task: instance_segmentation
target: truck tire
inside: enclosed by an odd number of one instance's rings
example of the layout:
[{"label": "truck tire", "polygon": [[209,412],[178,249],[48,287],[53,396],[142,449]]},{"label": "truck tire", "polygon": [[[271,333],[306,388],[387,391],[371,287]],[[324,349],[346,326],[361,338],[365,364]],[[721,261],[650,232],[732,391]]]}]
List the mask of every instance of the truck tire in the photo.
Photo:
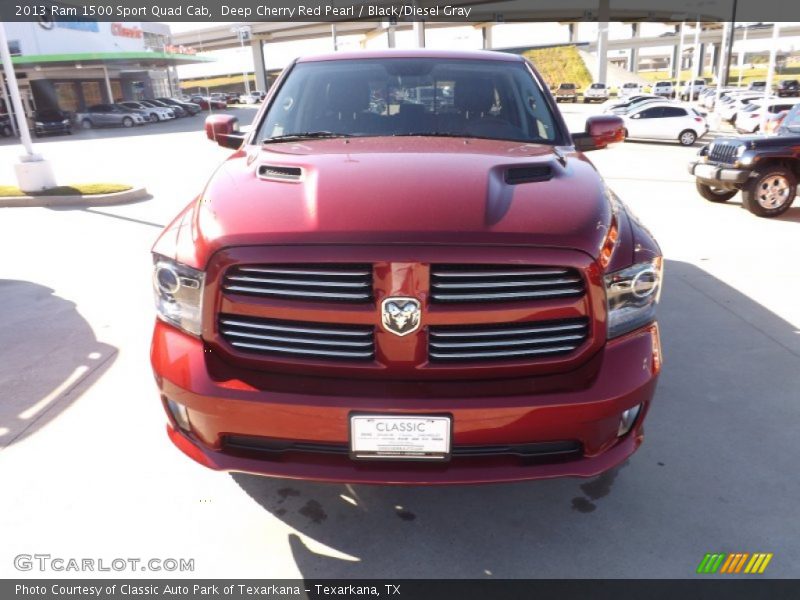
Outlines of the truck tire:
[{"label": "truck tire", "polygon": [[714,188],[706,184],[696,181],[696,188],[699,194],[706,200],[717,203],[722,203],[726,202],[735,196],[738,190],[728,190],[721,188]]},{"label": "truck tire", "polygon": [[743,206],[756,215],[762,217],[773,217],[781,215],[790,208],[796,195],[797,179],[792,171],[782,166],[773,166],[758,172],[749,181],[743,189]]}]

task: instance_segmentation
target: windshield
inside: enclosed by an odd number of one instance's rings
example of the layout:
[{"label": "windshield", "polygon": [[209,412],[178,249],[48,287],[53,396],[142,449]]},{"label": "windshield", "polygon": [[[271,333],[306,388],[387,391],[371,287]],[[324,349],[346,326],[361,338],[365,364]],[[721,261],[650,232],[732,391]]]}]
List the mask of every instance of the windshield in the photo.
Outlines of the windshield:
[{"label": "windshield", "polygon": [[594,83],[596,84],[592,84],[591,87],[593,89],[603,89],[605,88],[605,84],[599,83]]},{"label": "windshield", "polygon": [[788,130],[794,133],[800,132],[800,104],[797,104],[790,110],[783,120],[781,125],[781,129]]},{"label": "windshield", "polygon": [[262,141],[281,137],[315,134],[359,136],[389,136],[406,135],[476,137],[552,144],[557,138],[556,123],[540,86],[521,62],[426,58],[422,59],[381,58],[374,59],[310,62],[295,65],[272,102],[258,132],[258,140]]}]

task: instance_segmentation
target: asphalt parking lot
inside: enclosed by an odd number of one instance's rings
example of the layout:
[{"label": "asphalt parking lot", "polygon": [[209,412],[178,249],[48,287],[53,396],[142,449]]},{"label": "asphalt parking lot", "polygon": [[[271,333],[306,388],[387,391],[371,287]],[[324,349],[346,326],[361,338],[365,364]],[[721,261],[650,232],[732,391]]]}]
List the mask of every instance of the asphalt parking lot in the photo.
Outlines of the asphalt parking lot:
[{"label": "asphalt parking lot", "polygon": [[[740,207],[739,197],[722,206],[703,201],[685,167],[697,149],[664,143],[630,143],[588,155],[613,188],[652,230],[666,254],[666,281],[660,310],[665,366],[647,423],[645,444],[623,467],[592,480],[567,479],[506,485],[442,488],[325,485],[210,472],[194,464],[169,444],[149,365],[149,338],[153,317],[149,248],[162,226],[201,190],[208,174],[229,152],[205,141],[200,117],[134,129],[93,132],[37,142],[37,149],[53,162],[59,182],[117,181],[146,186],[151,198],[135,204],[100,208],[6,208],[0,210],[0,299],[0,540],[0,577],[42,576],[15,571],[12,557],[23,552],[68,557],[194,558],[196,577],[419,577],[423,578],[542,577],[691,577],[706,552],[774,552],[766,577],[797,577],[800,554],[798,426],[800,422],[800,272],[800,201],[779,219],[758,219]],[[18,146],[0,141],[0,183],[11,183]],[[560,105],[574,131],[597,106]],[[245,123],[255,114],[253,109],[231,109]]]}]

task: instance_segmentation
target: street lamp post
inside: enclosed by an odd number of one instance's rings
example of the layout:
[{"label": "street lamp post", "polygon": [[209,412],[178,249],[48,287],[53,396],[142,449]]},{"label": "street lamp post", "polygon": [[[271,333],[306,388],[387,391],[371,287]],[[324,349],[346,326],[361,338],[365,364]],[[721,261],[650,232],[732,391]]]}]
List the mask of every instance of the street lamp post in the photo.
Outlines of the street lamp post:
[{"label": "street lamp post", "polygon": [[55,180],[50,163],[34,152],[32,141],[30,134],[8,45],[4,23],[0,22],[0,56],[8,85],[10,98],[16,117],[21,140],[26,153],[20,157],[20,162],[14,165],[15,172],[20,190],[24,192],[33,192],[45,190],[56,186]]}]

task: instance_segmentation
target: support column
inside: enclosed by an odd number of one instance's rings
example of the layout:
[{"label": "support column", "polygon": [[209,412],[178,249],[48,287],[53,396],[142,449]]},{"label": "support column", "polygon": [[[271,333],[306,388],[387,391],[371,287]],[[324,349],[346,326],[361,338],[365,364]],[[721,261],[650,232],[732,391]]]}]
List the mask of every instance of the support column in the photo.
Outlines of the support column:
[{"label": "support column", "polygon": [[250,41],[253,57],[253,62],[256,86],[257,91],[267,92],[266,70],[265,66],[263,46],[263,42],[257,38]]},{"label": "support column", "polygon": [[113,103],[116,101],[113,97],[113,91],[111,87],[110,78],[109,79],[108,69],[104,66],[102,67],[104,78],[108,100],[107,99],[108,103]]},{"label": "support column", "polygon": [[[13,114],[12,105],[8,93],[7,87],[5,81],[0,73],[0,88],[2,88],[2,95],[6,109],[8,114]],[[13,117],[9,121],[10,126],[15,137],[19,135],[17,126],[16,121]]]},{"label": "support column", "polygon": [[675,80],[678,76],[679,70],[679,48],[678,44],[674,44],[672,51],[672,57],[670,67],[670,77]]},{"label": "support column", "polygon": [[419,48],[425,48],[425,25],[424,21],[414,21],[413,24],[413,29],[416,40],[417,46]]},{"label": "support column", "polygon": [[492,49],[493,44],[492,37],[492,24],[485,24],[482,29],[482,35],[483,49],[488,50]]},{"label": "support column", "polygon": [[610,6],[610,0],[599,0],[598,13],[598,31],[597,54],[597,62],[598,64],[596,82],[606,82],[607,74],[608,52],[608,33]]},{"label": "support column", "polygon": [[705,59],[706,43],[700,43],[695,45],[697,49],[696,66],[696,75],[698,78],[703,77]]},{"label": "support column", "polygon": [[338,41],[337,28],[335,23],[331,23],[331,31],[333,50],[335,53],[338,49]]},{"label": "support column", "polygon": [[574,22],[569,24],[569,42],[573,44],[577,44],[579,40],[579,28],[580,22]]},{"label": "support column", "polygon": [[[638,47],[632,46],[630,50],[629,59],[628,70],[633,73],[638,73],[638,69],[639,51]],[[640,37],[640,23],[631,23],[632,35],[632,40],[635,40]]]},{"label": "support column", "polygon": [[387,29],[387,42],[388,48],[396,48],[395,31],[395,25],[391,23]]}]

